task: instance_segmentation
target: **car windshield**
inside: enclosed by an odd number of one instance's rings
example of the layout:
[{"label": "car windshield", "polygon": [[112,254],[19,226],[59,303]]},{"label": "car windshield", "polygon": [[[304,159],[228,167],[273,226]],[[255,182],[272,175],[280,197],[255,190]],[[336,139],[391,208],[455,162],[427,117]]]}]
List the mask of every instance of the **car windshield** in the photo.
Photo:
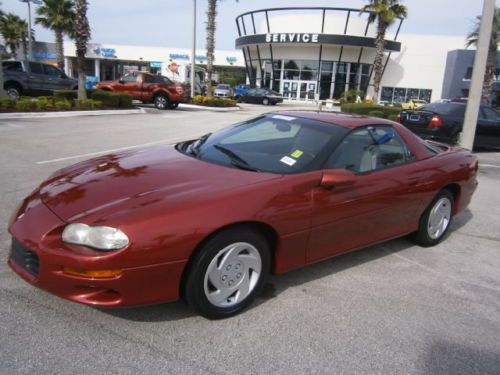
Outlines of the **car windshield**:
[{"label": "car windshield", "polygon": [[230,88],[230,86],[228,85],[220,84],[222,85],[218,85],[217,88],[218,89],[225,90],[229,90]]},{"label": "car windshield", "polygon": [[322,162],[347,131],[345,128],[319,121],[276,114],[268,114],[206,135],[195,141],[184,142],[177,145],[177,149],[186,154],[205,161],[234,168],[282,174],[296,173],[319,169]]},{"label": "car windshield", "polygon": [[443,115],[447,115],[451,114],[456,115],[463,115],[465,111],[465,105],[462,103],[431,103],[423,106],[418,109],[421,111],[428,111]]}]

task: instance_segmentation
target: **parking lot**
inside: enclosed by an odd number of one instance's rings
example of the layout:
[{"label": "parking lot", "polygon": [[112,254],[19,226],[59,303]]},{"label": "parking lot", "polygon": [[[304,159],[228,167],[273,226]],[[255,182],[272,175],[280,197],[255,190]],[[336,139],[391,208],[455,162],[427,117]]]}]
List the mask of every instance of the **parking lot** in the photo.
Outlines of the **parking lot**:
[{"label": "parking lot", "polygon": [[[0,120],[0,315],[0,373],[106,373],[287,374],[361,373],[378,374],[499,374],[500,368],[500,152],[480,152],[479,187],[468,210],[456,217],[448,238],[434,248],[421,248],[402,238],[342,256],[270,279],[263,296],[244,313],[226,320],[211,321],[195,315],[181,302],[131,309],[108,310],[92,308],[63,300],[30,286],[13,273],[6,265],[10,243],[7,227],[8,220],[17,203],[55,170],[90,157],[118,150],[190,139],[270,110],[263,106],[244,105],[238,112],[214,112],[182,110],[161,112],[151,109],[145,114],[43,119]],[[282,105],[272,109],[299,108]]]}]

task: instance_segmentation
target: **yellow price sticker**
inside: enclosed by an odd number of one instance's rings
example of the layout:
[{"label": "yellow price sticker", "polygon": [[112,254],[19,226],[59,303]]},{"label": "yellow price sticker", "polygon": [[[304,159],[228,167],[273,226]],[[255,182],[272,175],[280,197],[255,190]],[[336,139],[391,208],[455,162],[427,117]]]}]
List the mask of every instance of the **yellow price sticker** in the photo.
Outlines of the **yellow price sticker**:
[{"label": "yellow price sticker", "polygon": [[295,150],[292,154],[291,152],[291,156],[295,158],[298,158],[303,155],[303,151],[299,150]]}]

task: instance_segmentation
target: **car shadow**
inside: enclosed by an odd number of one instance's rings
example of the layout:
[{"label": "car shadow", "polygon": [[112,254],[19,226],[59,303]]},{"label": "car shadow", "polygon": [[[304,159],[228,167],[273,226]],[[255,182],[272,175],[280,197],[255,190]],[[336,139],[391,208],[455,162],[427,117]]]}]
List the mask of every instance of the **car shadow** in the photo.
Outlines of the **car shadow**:
[{"label": "car shadow", "polygon": [[[293,288],[324,277],[332,275],[393,254],[417,246],[406,237],[402,237],[338,256],[310,265],[279,275],[271,275],[261,294],[248,309],[252,309],[276,297],[289,288]],[[102,312],[126,320],[141,322],[154,322],[182,320],[197,315],[182,301],[131,308],[121,308],[115,309],[95,308]],[[473,216],[470,210],[466,209],[455,217],[447,236],[458,230],[471,220]]]}]

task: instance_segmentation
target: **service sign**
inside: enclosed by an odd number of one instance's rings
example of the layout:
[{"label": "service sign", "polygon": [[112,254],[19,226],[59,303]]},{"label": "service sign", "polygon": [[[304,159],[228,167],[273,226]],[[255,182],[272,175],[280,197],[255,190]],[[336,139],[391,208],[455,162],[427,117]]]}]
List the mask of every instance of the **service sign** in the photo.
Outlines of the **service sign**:
[{"label": "service sign", "polygon": [[318,43],[319,34],[303,33],[275,33],[273,34],[266,34],[266,42],[269,43]]}]

